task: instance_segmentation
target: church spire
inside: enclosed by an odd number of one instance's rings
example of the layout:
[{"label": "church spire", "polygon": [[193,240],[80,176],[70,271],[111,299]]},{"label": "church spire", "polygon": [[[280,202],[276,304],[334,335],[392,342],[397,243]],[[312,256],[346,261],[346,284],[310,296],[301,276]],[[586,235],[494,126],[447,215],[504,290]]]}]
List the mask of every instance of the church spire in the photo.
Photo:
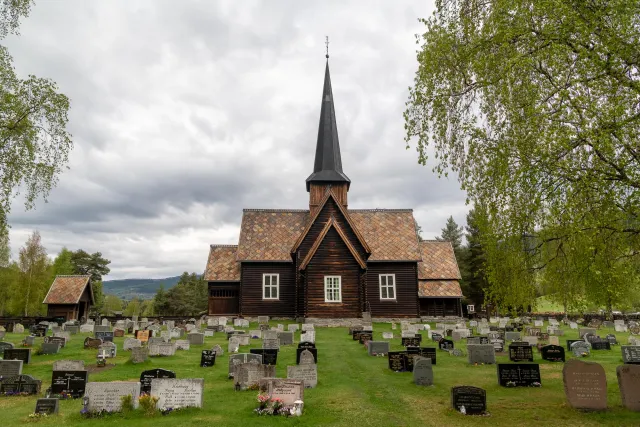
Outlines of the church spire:
[{"label": "church spire", "polygon": [[314,167],[314,172],[307,178],[306,183],[307,191],[310,191],[310,187],[312,183],[324,185],[341,183],[346,184],[347,190],[350,184],[350,179],[343,173],[334,105],[328,61],[328,40],[327,42],[327,61],[326,65],[319,124]]}]

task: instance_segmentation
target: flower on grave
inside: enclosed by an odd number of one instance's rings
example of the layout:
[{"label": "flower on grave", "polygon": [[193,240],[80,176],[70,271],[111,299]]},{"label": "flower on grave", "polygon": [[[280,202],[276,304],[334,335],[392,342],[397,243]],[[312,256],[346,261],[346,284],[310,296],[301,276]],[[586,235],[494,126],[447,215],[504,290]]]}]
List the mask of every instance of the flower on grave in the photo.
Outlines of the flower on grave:
[{"label": "flower on grave", "polygon": [[541,387],[541,383],[539,382],[533,382],[532,385],[534,387]]},{"label": "flower on grave", "polygon": [[516,385],[517,384],[513,381],[510,381],[506,383],[506,386],[509,387],[515,387]]}]

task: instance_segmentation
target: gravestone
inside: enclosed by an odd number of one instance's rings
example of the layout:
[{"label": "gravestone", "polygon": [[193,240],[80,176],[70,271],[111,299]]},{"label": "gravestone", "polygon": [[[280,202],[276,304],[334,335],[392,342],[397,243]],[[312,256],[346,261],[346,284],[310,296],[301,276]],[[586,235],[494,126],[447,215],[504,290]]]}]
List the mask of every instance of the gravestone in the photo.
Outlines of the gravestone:
[{"label": "gravestone", "polygon": [[576,341],[578,342],[573,342],[571,345],[571,350],[575,357],[581,357],[588,356],[590,353],[591,346],[589,343],[582,341]]},{"label": "gravestone", "polygon": [[583,339],[586,334],[591,334],[596,335],[597,331],[595,328],[581,328],[579,329],[578,330],[578,336]]},{"label": "gravestone", "polygon": [[444,350],[449,351],[454,349],[454,345],[453,341],[446,339],[442,338],[438,343],[439,347],[440,350]]},{"label": "gravestone", "polygon": [[149,356],[149,348],[145,347],[135,347],[131,349],[131,354],[130,359],[133,364],[142,363],[146,362]]},{"label": "gravestone", "polygon": [[433,385],[433,372],[431,360],[426,358],[418,357],[414,358],[413,369],[413,378],[414,384],[422,386],[429,386]]},{"label": "gravestone", "polygon": [[250,337],[253,339],[261,339],[262,337],[262,331],[258,330],[251,330],[249,333]]},{"label": "gravestone", "polygon": [[176,340],[175,342],[176,350],[183,350],[188,351],[190,348],[190,341],[188,340]]},{"label": "gravestone", "polygon": [[414,335],[411,337],[402,337],[401,340],[401,345],[404,347],[412,346],[415,347],[419,347],[421,343],[421,335],[412,334]]},{"label": "gravestone", "polygon": [[640,346],[621,346],[622,358],[624,364],[640,364]]},{"label": "gravestone", "polygon": [[193,333],[188,334],[188,340],[190,344],[195,345],[203,345],[204,343],[204,334],[195,332],[197,333],[191,332]]},{"label": "gravestone", "polygon": [[257,364],[262,364],[262,355],[258,354],[246,353],[241,353],[239,354],[233,354],[229,356],[228,374],[228,378],[233,378],[235,371],[235,366],[246,363],[253,362]]},{"label": "gravestone", "polygon": [[104,342],[113,342],[114,334],[113,332],[94,332],[94,338],[99,339],[100,339]]},{"label": "gravestone", "polygon": [[301,334],[301,341],[314,342],[315,342],[315,332],[314,330],[310,330]]},{"label": "gravestone", "polygon": [[196,379],[155,378],[151,380],[151,396],[158,396],[157,408],[163,410],[168,408],[201,407],[203,406],[203,399],[204,379],[200,378]]},{"label": "gravestone", "polygon": [[0,360],[0,377],[4,378],[22,375],[23,362],[22,360]]},{"label": "gravestone", "polygon": [[210,367],[215,365],[215,362],[216,354],[214,351],[210,350],[203,350],[201,354],[201,358],[200,365],[202,367]]},{"label": "gravestone", "polygon": [[556,345],[546,345],[541,348],[541,353],[543,361],[544,360],[555,362],[565,362],[565,351],[563,347]]},{"label": "gravestone", "polygon": [[[298,347],[296,350],[296,364],[300,365],[302,363],[311,363],[318,364],[318,350],[315,348],[302,348]],[[311,353],[311,356],[313,356],[313,362],[309,357],[308,353]],[[304,353],[304,360],[302,357]]]},{"label": "gravestone", "polygon": [[218,357],[219,357],[225,354],[222,348],[219,344],[215,344],[217,345],[214,345],[211,351],[212,351],[217,354],[215,355]]},{"label": "gravestone", "polygon": [[383,339],[392,339],[394,338],[394,334],[391,332],[384,332],[382,333]]},{"label": "gravestone", "polygon": [[57,414],[59,410],[59,399],[55,398],[39,398],[36,402],[35,410],[34,413],[39,414],[46,414],[48,415]]},{"label": "gravestone", "polygon": [[538,344],[538,337],[534,336],[526,336],[524,337],[523,337],[522,341],[527,343],[532,346],[534,346]]},{"label": "gravestone", "polygon": [[53,371],[80,371],[85,370],[85,362],[82,360],[61,360],[57,361],[54,361],[53,366]]},{"label": "gravestone", "polygon": [[67,341],[64,337],[52,336],[45,336],[43,342],[46,343],[56,343],[62,348],[66,345],[66,341]]},{"label": "gravestone", "polygon": [[262,355],[262,363],[270,365],[277,365],[278,349],[250,349],[250,354],[257,354]]},{"label": "gravestone", "polygon": [[266,378],[259,382],[261,390],[265,391],[272,399],[280,399],[285,407],[292,407],[296,401],[304,399],[304,385],[302,380],[290,379]]},{"label": "gravestone", "polygon": [[31,349],[17,348],[4,348],[3,359],[6,360],[22,360],[25,365],[30,363],[31,357]]},{"label": "gravestone", "polygon": [[298,324],[290,324],[287,326],[287,330],[291,332],[296,332],[299,328]]},{"label": "gravestone", "polygon": [[140,394],[140,382],[135,382],[115,381],[113,382],[89,382],[86,386],[85,396],[88,400],[87,410],[90,412],[98,412],[102,411],[115,412],[121,411],[122,407],[122,397],[127,395],[132,396],[132,403],[136,409],[138,405],[138,400],[137,398]]},{"label": "gravestone", "polygon": [[498,364],[497,367],[498,382],[500,386],[507,387],[517,386],[518,387],[524,387],[541,386],[541,378],[539,364]]},{"label": "gravestone", "polygon": [[304,381],[304,388],[316,388],[318,379],[317,365],[312,363],[306,363],[298,365],[291,366],[287,366],[287,379],[293,379],[300,380]]},{"label": "gravestone", "polygon": [[136,330],[135,338],[139,340],[143,343],[148,341],[151,336],[151,331],[147,330],[138,330],[137,332]]},{"label": "gravestone", "polygon": [[249,362],[234,365],[234,383],[236,390],[245,390],[259,383],[260,379],[267,378],[276,378],[276,365],[265,365],[254,360]]},{"label": "gravestone", "polygon": [[519,341],[521,336],[522,335],[518,332],[506,332],[505,335],[505,340],[510,341]]},{"label": "gravestone", "polygon": [[278,332],[277,337],[279,341],[279,345],[292,345],[294,342],[294,333],[292,332],[286,332],[282,331],[284,332]]},{"label": "gravestone", "polygon": [[486,391],[480,388],[471,386],[456,386],[451,388],[451,402],[453,409],[459,412],[463,412],[468,415],[477,415],[485,413],[487,408],[486,401]]},{"label": "gravestone", "polygon": [[258,316],[258,320],[257,320],[259,324],[265,324],[269,322],[269,316]]},{"label": "gravestone", "polygon": [[113,336],[116,337],[120,337],[118,338],[124,337],[125,333],[125,330],[123,329],[117,328],[113,330]]},{"label": "gravestone", "polygon": [[19,334],[23,334],[25,329],[23,325],[19,323],[14,324],[13,333]]},{"label": "gravestone", "polygon": [[602,366],[596,363],[588,362],[573,359],[564,364],[563,371],[563,378],[565,394],[569,403],[573,408],[587,410],[607,410],[607,388],[606,375]]},{"label": "gravestone", "polygon": [[167,343],[161,342],[163,343],[149,343],[148,348],[150,357],[157,356],[171,356],[175,355],[176,349],[176,345],[173,343]]},{"label": "gravestone", "polygon": [[41,381],[33,378],[32,376],[22,374],[4,378],[0,383],[0,394],[5,394],[9,395],[12,394],[23,393],[31,395],[40,393],[41,385]]},{"label": "gravestone", "polygon": [[315,329],[314,325],[312,324],[308,324],[304,323],[306,324],[302,324],[302,329],[300,329],[304,332],[309,331],[314,331]]},{"label": "gravestone", "polygon": [[592,350],[611,350],[611,343],[606,339],[597,338],[589,341],[592,347]]},{"label": "gravestone", "polygon": [[512,362],[528,361],[533,362],[533,349],[528,343],[522,342],[515,342],[509,345],[509,357]]},{"label": "gravestone", "polygon": [[214,330],[208,329],[206,329],[203,331],[204,337],[213,337],[214,335]]},{"label": "gravestone", "polygon": [[279,349],[279,342],[278,338],[272,339],[268,339],[264,338],[262,344],[262,348],[265,349]]},{"label": "gravestone", "polygon": [[632,411],[640,412],[640,366],[632,365],[622,365],[617,367],[616,372],[618,383],[623,404],[626,408]]},{"label": "gravestone", "polygon": [[175,379],[176,375],[174,371],[164,369],[159,368],[143,371],[140,376],[140,393],[147,393],[147,394],[151,392],[152,380],[160,378],[166,378]]},{"label": "gravestone", "polygon": [[431,333],[431,337],[432,341],[436,342],[440,341],[443,337],[444,336],[440,333],[434,331],[434,332]]},{"label": "gravestone", "polygon": [[559,338],[558,336],[550,336],[549,339],[549,344],[553,345],[558,346],[560,345]]},{"label": "gravestone", "polygon": [[407,352],[391,352],[391,351],[387,354],[388,360],[388,365],[390,370],[397,372],[403,372],[407,371],[407,367],[406,358]]},{"label": "gravestone", "polygon": [[229,339],[228,346],[228,352],[231,353],[236,353],[239,351],[239,347],[240,345],[239,340],[235,337],[233,337]]},{"label": "gravestone", "polygon": [[368,341],[368,354],[371,356],[384,355],[388,354],[390,349],[389,342],[385,341]]},{"label": "gravestone", "polygon": [[65,370],[61,371],[54,370],[52,373],[51,392],[55,395],[68,394],[75,398],[81,397],[85,394],[85,389],[88,379],[88,373],[86,370],[70,371]]},{"label": "gravestone", "polygon": [[467,346],[468,356],[468,360],[469,364],[496,364],[495,353],[494,348],[492,344],[473,344]]},{"label": "gravestone", "polygon": [[617,345],[618,343],[617,338],[616,336],[612,334],[608,334],[606,337],[607,340],[609,341],[610,345]]},{"label": "gravestone", "polygon": [[124,340],[123,346],[123,350],[127,351],[133,349],[133,348],[137,348],[142,346],[142,342],[138,339],[134,338],[128,338]]}]

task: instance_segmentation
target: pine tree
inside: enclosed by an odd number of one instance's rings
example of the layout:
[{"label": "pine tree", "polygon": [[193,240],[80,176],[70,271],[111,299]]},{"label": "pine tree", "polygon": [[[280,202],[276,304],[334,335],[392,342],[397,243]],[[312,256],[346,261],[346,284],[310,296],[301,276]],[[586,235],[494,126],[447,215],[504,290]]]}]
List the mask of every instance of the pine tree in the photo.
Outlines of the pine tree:
[{"label": "pine tree", "polygon": [[475,305],[480,306],[485,302],[485,290],[488,286],[485,271],[485,254],[481,242],[480,229],[477,223],[477,213],[475,207],[467,215],[466,237],[467,241],[467,246],[463,263],[464,267],[461,269],[463,289],[463,293],[467,299],[471,300]]},{"label": "pine tree", "polygon": [[464,228],[456,223],[451,215],[447,220],[445,227],[441,229],[442,233],[440,237],[436,237],[436,240],[441,241],[446,241],[451,242],[452,245],[457,258],[459,258],[459,254],[462,243],[462,239],[464,235]]}]

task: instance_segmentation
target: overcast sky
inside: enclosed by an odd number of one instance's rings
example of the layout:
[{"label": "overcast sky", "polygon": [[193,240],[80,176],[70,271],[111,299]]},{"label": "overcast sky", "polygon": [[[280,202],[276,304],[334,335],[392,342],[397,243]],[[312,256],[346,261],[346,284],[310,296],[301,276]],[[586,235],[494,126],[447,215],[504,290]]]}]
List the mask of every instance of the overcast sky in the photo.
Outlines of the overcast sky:
[{"label": "overcast sky", "polygon": [[402,112],[417,68],[415,34],[425,30],[416,19],[432,14],[431,1],[149,1],[39,1],[21,27],[21,36],[6,38],[18,74],[52,78],[71,101],[69,128],[75,144],[69,165],[46,203],[39,201],[35,210],[26,211],[18,198],[10,216],[13,257],[33,230],[39,230],[48,253],[53,256],[63,247],[99,252],[112,261],[110,278],[158,278],[204,270],[210,243],[237,244],[242,208],[309,208],[305,180],[312,171],[320,109],[325,57],[325,34],[330,37],[330,66],[344,171],[351,180],[349,208],[412,208],[426,239],[439,235],[449,214],[460,224],[465,224],[465,196],[455,178],[439,179],[431,171],[433,163],[420,167],[415,146],[405,150]]}]

